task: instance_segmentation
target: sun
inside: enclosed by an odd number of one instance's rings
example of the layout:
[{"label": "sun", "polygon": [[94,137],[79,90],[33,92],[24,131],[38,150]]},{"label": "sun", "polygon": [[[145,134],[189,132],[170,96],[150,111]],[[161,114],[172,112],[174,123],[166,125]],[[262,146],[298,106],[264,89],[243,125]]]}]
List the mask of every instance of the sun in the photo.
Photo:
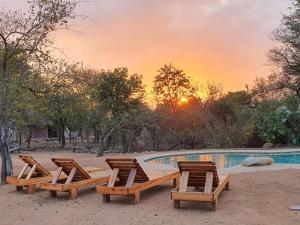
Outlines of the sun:
[{"label": "sun", "polygon": [[185,97],[181,97],[180,100],[181,103],[183,104],[188,102],[188,99]]}]

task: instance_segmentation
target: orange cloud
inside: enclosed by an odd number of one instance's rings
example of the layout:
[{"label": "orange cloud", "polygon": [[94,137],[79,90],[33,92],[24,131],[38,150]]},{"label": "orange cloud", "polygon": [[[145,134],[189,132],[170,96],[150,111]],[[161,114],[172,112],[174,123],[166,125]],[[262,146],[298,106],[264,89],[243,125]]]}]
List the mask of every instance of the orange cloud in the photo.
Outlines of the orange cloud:
[{"label": "orange cloud", "polygon": [[[144,80],[148,90],[150,91],[153,79],[157,71],[163,64],[172,62],[183,70],[196,81],[205,82],[209,80],[222,82],[226,91],[244,88],[245,83],[251,84],[256,76],[267,76],[270,72],[270,68],[266,64],[266,52],[273,45],[268,36],[274,28],[279,25],[282,12],[290,5],[291,0],[263,0],[179,0],[165,1],[157,0],[102,0],[97,3],[84,3],[78,9],[78,14],[89,15],[96,21],[78,19],[72,23],[75,29],[83,33],[65,32],[57,32],[56,37],[58,46],[62,47],[70,60],[83,62],[97,68],[111,69],[115,67],[124,66],[128,67],[131,72],[136,72],[144,75]],[[17,2],[25,2],[21,0],[14,0],[14,7],[18,6]],[[7,1],[7,5],[12,7],[11,1]]]}]

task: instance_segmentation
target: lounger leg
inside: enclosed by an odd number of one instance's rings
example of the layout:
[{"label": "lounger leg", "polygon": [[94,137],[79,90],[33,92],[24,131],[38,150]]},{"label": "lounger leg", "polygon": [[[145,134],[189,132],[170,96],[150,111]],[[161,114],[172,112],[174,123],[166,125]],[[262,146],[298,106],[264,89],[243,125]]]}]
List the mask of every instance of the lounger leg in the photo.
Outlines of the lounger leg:
[{"label": "lounger leg", "polygon": [[136,192],[133,194],[133,198],[134,204],[138,204],[140,201],[140,192]]},{"label": "lounger leg", "polygon": [[70,190],[69,194],[69,198],[72,200],[77,198],[78,193],[78,189],[76,188],[74,188]]},{"label": "lounger leg", "polygon": [[23,186],[16,186],[16,191],[22,191],[23,190]]},{"label": "lounger leg", "polygon": [[173,180],[173,186],[176,187],[179,185],[179,177],[178,177],[174,179]]},{"label": "lounger leg", "polygon": [[103,194],[103,202],[110,202],[110,195],[106,194]]},{"label": "lounger leg", "polygon": [[57,191],[56,191],[50,190],[52,191],[49,191],[51,197],[57,197]]},{"label": "lounger leg", "polygon": [[218,203],[218,200],[217,199],[213,201],[212,204],[212,210],[215,211],[217,207]]},{"label": "lounger leg", "polygon": [[225,186],[225,190],[229,190],[229,181]]},{"label": "lounger leg", "polygon": [[174,200],[174,208],[176,209],[180,209],[180,201],[178,200]]},{"label": "lounger leg", "polygon": [[33,185],[28,185],[27,192],[29,194],[31,194],[35,193],[36,185],[35,184]]}]

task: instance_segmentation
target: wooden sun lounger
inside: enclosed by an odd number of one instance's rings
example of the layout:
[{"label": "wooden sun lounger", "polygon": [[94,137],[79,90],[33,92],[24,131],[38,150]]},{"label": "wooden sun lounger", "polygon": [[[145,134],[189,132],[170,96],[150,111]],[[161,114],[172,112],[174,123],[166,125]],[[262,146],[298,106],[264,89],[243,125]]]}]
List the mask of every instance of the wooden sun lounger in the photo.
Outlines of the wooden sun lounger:
[{"label": "wooden sun lounger", "polygon": [[[224,189],[227,190],[229,189],[229,184],[230,174],[220,177],[218,175],[216,167],[214,162],[208,161],[179,161],[178,166],[181,174],[180,181],[180,185],[174,189],[171,193],[171,199],[174,200],[174,208],[180,208],[180,201],[187,201],[210,202],[212,205],[212,209],[216,210],[217,205],[219,196]],[[192,187],[194,190],[187,190]]]},{"label": "wooden sun lounger", "polygon": [[[58,167],[57,171],[51,182],[47,182],[41,183],[41,189],[48,190],[52,197],[56,197],[58,192],[69,192],[70,199],[75,199],[78,194],[78,189],[81,188],[96,185],[94,184],[99,184],[107,182],[109,180],[109,176],[105,175],[99,176],[94,172],[101,169],[93,168],[88,171],[80,166],[72,159],[56,158],[52,158],[52,160]],[[60,177],[62,172],[65,172],[66,177],[62,179],[58,177]]]},{"label": "wooden sun lounger", "polygon": [[157,186],[162,184],[173,180],[175,185],[178,180],[179,176],[179,172],[169,171],[158,171],[151,173],[147,175],[139,164],[136,159],[127,159],[122,158],[118,159],[106,159],[106,161],[113,171],[111,176],[107,185],[97,185],[97,192],[103,194],[103,202],[110,202],[110,195],[128,196],[132,197],[135,204],[139,203],[140,199],[140,192],[144,190],[148,189],[154,186]]},{"label": "wooden sun lounger", "polygon": [[[52,180],[53,176],[50,171],[46,169],[40,164],[30,156],[26,155],[19,155],[20,158],[25,164],[18,176],[10,176],[6,178],[6,182],[9,184],[14,185],[16,186],[16,190],[19,191],[23,190],[23,187],[27,187],[27,193],[31,194],[35,192],[36,188],[36,186],[43,182],[48,182]],[[28,168],[30,168],[29,173],[24,173],[26,172]]]}]

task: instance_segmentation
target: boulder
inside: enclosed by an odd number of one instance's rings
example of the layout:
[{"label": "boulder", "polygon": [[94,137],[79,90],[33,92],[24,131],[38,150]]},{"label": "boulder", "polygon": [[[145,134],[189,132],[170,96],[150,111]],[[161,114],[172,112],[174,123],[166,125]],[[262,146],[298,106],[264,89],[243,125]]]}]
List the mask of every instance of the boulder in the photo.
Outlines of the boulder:
[{"label": "boulder", "polygon": [[270,157],[248,157],[242,161],[242,165],[245,166],[258,166],[269,165],[273,163],[273,159]]},{"label": "boulder", "polygon": [[266,143],[261,147],[264,148],[273,148],[274,146],[274,144],[272,143]]}]

